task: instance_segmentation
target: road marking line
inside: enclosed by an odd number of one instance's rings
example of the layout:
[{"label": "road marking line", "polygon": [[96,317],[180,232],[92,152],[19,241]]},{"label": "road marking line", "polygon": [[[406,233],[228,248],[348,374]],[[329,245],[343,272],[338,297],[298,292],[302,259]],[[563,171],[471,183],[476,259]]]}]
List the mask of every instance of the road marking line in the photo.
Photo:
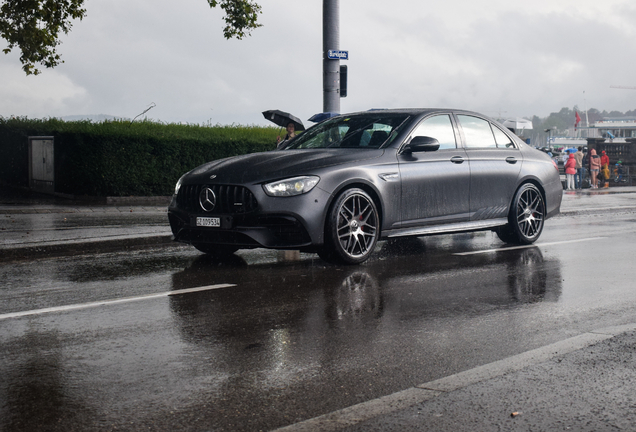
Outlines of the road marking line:
[{"label": "road marking line", "polygon": [[236,286],[236,284],[218,284],[207,286],[197,287],[172,291],[125,298],[70,305],[47,308],[10,313],[0,315],[0,320],[19,317],[49,313],[90,308],[95,307],[116,304],[153,299],[197,292],[224,288]]},{"label": "road marking line", "polygon": [[587,238],[574,240],[554,242],[535,244],[519,246],[509,247],[477,251],[455,253],[452,255],[460,256],[464,256],[478,254],[497,252],[503,252],[511,250],[525,249],[529,248],[556,245],[572,243],[597,240],[608,238],[606,237],[593,237],[591,238]]}]

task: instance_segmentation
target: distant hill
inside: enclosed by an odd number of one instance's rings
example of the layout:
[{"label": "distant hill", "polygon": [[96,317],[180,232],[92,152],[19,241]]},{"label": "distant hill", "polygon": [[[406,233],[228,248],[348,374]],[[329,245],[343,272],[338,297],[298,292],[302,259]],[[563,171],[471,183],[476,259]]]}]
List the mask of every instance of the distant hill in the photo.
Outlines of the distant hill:
[{"label": "distant hill", "polygon": [[566,107],[562,108],[559,112],[554,112],[545,118],[541,118],[536,115],[532,117],[532,121],[535,134],[542,134],[545,129],[553,129],[552,136],[568,136],[574,134],[576,115],[577,112],[581,119],[579,127],[587,127],[586,121],[592,124],[600,120],[611,118],[617,118],[636,117],[636,109],[627,112],[599,110],[594,108],[590,108],[585,112],[574,105],[573,109]]}]

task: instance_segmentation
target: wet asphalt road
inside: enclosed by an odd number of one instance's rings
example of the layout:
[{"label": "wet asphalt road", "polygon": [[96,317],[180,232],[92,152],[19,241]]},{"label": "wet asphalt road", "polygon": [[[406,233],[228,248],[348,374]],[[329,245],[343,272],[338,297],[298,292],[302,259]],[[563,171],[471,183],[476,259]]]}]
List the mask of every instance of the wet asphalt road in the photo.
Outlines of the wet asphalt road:
[{"label": "wet asphalt road", "polygon": [[[493,233],[450,235],[383,244],[372,260],[359,267],[328,266],[313,255],[301,255],[299,261],[284,261],[278,252],[262,251],[241,252],[222,264],[183,248],[41,260],[0,265],[3,284],[0,294],[0,429],[5,430],[271,430],[546,345],[596,328],[633,322],[636,303],[634,252],[636,212],[624,210],[550,219],[537,247],[492,251],[503,246]],[[41,309],[75,305],[79,307],[48,311]],[[199,292],[180,291],[203,287]]]}]

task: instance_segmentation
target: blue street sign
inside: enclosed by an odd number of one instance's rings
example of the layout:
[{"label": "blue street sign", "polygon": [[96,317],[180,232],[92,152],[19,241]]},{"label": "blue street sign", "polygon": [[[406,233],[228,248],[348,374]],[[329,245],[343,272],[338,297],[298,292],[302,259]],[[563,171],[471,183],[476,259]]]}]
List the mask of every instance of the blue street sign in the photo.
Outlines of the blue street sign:
[{"label": "blue street sign", "polygon": [[328,50],[327,54],[327,58],[329,59],[342,60],[348,60],[348,51],[340,50]]}]

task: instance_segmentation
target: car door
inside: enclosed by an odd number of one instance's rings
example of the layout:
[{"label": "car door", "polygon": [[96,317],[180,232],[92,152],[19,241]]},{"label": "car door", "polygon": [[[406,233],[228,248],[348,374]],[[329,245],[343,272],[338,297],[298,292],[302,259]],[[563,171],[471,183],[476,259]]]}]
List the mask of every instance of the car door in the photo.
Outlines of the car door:
[{"label": "car door", "polygon": [[437,151],[399,152],[398,159],[401,181],[401,227],[406,227],[465,221],[469,219],[469,199],[470,169],[465,151],[457,145],[458,141],[451,114],[436,114],[428,117],[421,121],[405,141],[408,144],[415,136],[425,136],[437,139],[441,145]]},{"label": "car door", "polygon": [[520,151],[509,136],[497,126],[489,121],[475,116],[457,113],[456,118],[461,130],[468,159],[470,163],[471,176],[470,185],[470,220],[477,220],[507,217],[508,209],[517,186],[517,182],[522,164],[522,156]]}]

